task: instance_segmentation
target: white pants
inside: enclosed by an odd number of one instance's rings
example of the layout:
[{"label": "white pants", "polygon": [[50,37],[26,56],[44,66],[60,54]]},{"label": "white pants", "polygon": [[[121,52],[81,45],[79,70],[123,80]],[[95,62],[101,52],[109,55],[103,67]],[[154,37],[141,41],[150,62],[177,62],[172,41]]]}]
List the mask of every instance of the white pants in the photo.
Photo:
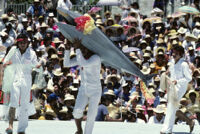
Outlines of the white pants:
[{"label": "white pants", "polygon": [[99,88],[100,89],[88,89],[82,88],[80,87],[77,98],[73,113],[73,115],[75,119],[79,119],[83,117],[83,113],[87,104],[89,104],[88,109],[87,116],[87,120],[86,122],[84,134],[92,134],[92,132],[94,125],[95,119],[97,114],[98,106],[101,96],[101,92],[103,91]]},{"label": "white pants", "polygon": [[19,120],[18,125],[18,130],[16,131],[21,132],[25,132],[25,130],[28,126],[28,115],[29,117],[28,113],[30,97],[30,93],[31,85],[30,81],[26,82],[24,81],[26,80],[21,81],[19,80],[15,80],[13,84],[13,88],[11,89],[10,100],[10,107],[17,108],[19,108],[18,111],[19,109],[18,122]]},{"label": "white pants", "polygon": [[[175,122],[176,112],[178,109],[178,105],[175,104],[180,101],[184,94],[185,94],[186,90],[181,90],[186,88],[182,88],[178,85],[175,85],[175,88],[174,89],[170,88],[170,90],[175,90],[176,92],[176,99],[175,99],[169,96],[172,96],[172,94],[170,94],[175,92],[171,91],[173,92],[168,91],[168,97],[169,95],[168,100],[167,109],[165,118],[162,130],[161,131],[161,132],[166,133],[172,133],[173,126]],[[177,102],[174,102],[174,100],[177,100]]]}]

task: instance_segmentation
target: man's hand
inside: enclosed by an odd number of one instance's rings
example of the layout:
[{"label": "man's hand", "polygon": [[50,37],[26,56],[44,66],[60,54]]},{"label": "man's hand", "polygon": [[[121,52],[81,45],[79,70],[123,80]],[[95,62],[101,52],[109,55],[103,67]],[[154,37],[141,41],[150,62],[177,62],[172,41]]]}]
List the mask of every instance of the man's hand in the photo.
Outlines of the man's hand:
[{"label": "man's hand", "polygon": [[83,40],[76,38],[75,38],[73,43],[74,49],[80,48],[81,46],[81,41]]},{"label": "man's hand", "polygon": [[12,61],[10,61],[6,62],[3,66],[4,68],[8,65],[12,64]]},{"label": "man's hand", "polygon": [[177,84],[177,81],[175,80],[171,82],[175,85]]}]

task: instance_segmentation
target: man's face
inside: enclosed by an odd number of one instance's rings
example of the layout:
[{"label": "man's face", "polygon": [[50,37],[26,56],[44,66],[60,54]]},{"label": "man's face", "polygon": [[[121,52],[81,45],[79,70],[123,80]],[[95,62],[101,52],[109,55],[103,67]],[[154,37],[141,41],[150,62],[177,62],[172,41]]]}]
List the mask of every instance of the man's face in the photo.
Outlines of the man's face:
[{"label": "man's face", "polygon": [[172,55],[175,61],[177,61],[181,58],[180,53],[175,50],[174,49]]},{"label": "man's face", "polygon": [[18,46],[20,50],[21,51],[25,51],[28,46],[28,42],[27,39],[23,39],[25,40],[18,42]]}]

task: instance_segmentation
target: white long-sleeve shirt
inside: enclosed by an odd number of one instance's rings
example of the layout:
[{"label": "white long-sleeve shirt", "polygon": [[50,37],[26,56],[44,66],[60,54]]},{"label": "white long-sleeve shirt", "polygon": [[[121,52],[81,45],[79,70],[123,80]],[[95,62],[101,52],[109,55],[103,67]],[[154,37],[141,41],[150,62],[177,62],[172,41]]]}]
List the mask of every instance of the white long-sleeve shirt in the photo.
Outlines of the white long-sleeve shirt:
[{"label": "white long-sleeve shirt", "polygon": [[188,83],[192,80],[192,76],[191,71],[187,62],[185,62],[185,61],[182,57],[175,65],[175,61],[173,60],[170,62],[172,63],[169,68],[170,74],[170,78],[172,81],[175,80],[177,81],[177,88],[181,89],[182,91],[186,91]]},{"label": "white long-sleeve shirt", "polygon": [[57,8],[62,8],[68,10],[70,10],[72,8],[72,4],[70,0],[66,0],[66,2],[63,1],[65,0],[59,0],[57,6]]},{"label": "white long-sleeve shirt", "polygon": [[[12,63],[12,64],[7,66],[5,72],[4,70],[4,75],[3,86],[4,88],[8,88],[8,87],[12,86],[13,81],[14,79],[23,80],[27,82],[30,82],[32,79],[31,73],[33,68],[38,64],[37,57],[34,51],[29,48],[27,48],[26,52],[22,55],[18,48],[17,49],[15,45],[14,47],[12,47],[8,54],[6,56],[3,63],[4,64],[9,61],[13,62]],[[4,89],[7,90],[9,89]]]},{"label": "white long-sleeve shirt", "polygon": [[151,116],[148,122],[148,124],[163,124],[164,122],[164,115],[163,117],[159,122],[156,117],[157,116]]},{"label": "white long-sleeve shirt", "polygon": [[101,61],[100,57],[98,55],[94,55],[92,56],[87,60],[83,57],[81,52],[80,49],[77,49],[76,52],[76,57],[70,60],[70,51],[66,50],[65,52],[64,61],[64,67],[71,67],[76,66],[78,65],[80,69],[81,81],[81,86],[86,88],[94,88],[101,87],[100,77]]}]

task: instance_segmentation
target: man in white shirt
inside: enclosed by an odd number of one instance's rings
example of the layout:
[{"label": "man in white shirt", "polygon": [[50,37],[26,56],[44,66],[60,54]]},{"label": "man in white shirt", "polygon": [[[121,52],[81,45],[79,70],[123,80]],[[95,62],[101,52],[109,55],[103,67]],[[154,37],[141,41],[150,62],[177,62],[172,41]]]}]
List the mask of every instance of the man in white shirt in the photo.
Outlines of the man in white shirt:
[{"label": "man in white shirt", "polygon": [[38,64],[36,55],[34,51],[29,48],[28,43],[28,37],[24,34],[20,34],[17,38],[17,46],[13,46],[8,53],[5,58],[3,62],[4,68],[5,68],[4,72],[3,85],[2,90],[3,88],[4,93],[8,93],[8,89],[9,90],[10,97],[8,119],[9,117],[9,126],[6,130],[7,134],[12,134],[13,128],[13,122],[15,118],[15,114],[16,108],[19,108],[19,115],[18,119],[19,121],[17,130],[18,134],[25,134],[25,131],[28,125],[28,111],[30,104],[30,91],[32,83],[32,77],[31,72],[32,74],[32,69]]},{"label": "man in white shirt", "polygon": [[[170,75],[170,79],[172,82],[173,83],[169,85],[168,97],[168,101],[166,114],[162,130],[161,129],[161,134],[170,133],[172,133],[173,126],[175,122],[175,118],[176,112],[178,109],[178,105],[176,105],[181,99],[185,93],[187,89],[188,84],[192,79],[191,71],[188,64],[184,59],[183,57],[184,55],[184,49],[182,46],[176,45],[175,45],[172,50],[173,53],[172,54],[173,58],[171,64],[169,68],[169,71],[166,72],[167,75]],[[188,123],[190,127],[190,132],[192,132],[194,126],[194,122],[193,121],[189,121]]]},{"label": "man in white shirt", "polygon": [[97,113],[98,105],[101,97],[102,89],[101,85],[100,78],[101,60],[99,56],[95,54],[85,47],[80,45],[81,44],[80,40],[75,40],[74,45],[74,49],[76,49],[76,57],[70,60],[70,48],[67,44],[65,47],[64,66],[64,67],[68,67],[79,66],[81,78],[81,86],[80,86],[76,102],[73,113],[75,120],[77,128],[77,130],[76,134],[83,134],[82,128],[81,125],[83,114],[84,111],[87,104],[89,104],[87,115],[87,119],[84,134],[92,134],[92,132],[95,120]]}]

